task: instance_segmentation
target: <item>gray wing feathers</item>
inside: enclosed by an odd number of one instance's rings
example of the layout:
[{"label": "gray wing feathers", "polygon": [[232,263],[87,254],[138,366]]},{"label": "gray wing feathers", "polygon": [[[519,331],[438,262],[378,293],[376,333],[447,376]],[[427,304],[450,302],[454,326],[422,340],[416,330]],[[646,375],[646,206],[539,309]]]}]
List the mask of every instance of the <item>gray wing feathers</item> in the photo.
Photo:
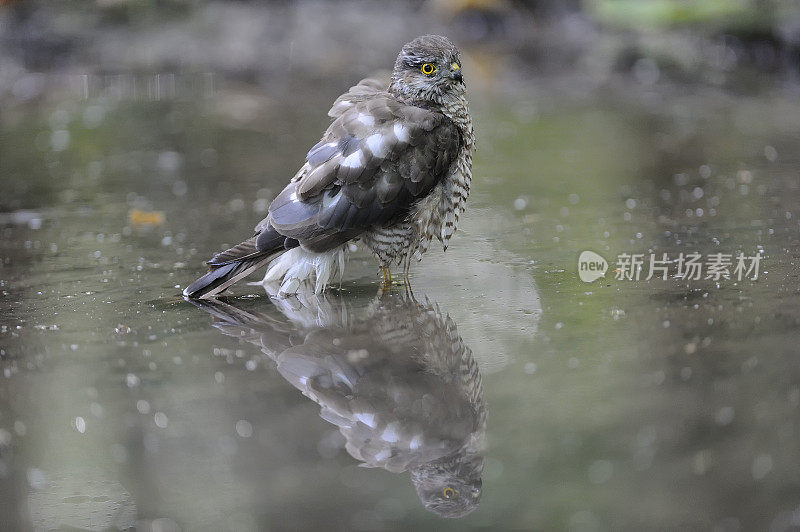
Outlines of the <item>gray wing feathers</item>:
[{"label": "gray wing feathers", "polygon": [[304,247],[316,251],[324,251],[326,246],[346,241],[371,227],[388,225],[406,214],[415,202],[429,193],[444,176],[455,159],[460,141],[460,134],[454,124],[442,114],[402,103],[372,84],[374,80],[364,80],[336,102],[347,102],[346,108],[339,106],[335,119],[319,143],[309,151],[304,165],[270,207],[269,222],[282,234],[299,240]]}]

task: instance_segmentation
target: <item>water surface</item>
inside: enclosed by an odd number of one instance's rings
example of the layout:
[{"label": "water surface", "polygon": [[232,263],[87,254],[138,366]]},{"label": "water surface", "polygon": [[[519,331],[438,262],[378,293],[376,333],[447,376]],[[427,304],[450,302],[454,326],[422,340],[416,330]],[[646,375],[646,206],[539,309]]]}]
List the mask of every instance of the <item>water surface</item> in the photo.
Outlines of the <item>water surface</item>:
[{"label": "water surface", "polygon": [[[797,286],[800,106],[779,87],[767,86],[747,96],[693,87],[614,88],[577,100],[523,87],[511,93],[475,90],[472,101],[479,141],[470,206],[447,253],[433,248],[412,271],[413,307],[398,285],[388,297],[439,318],[428,324],[453,323],[446,333],[469,349],[481,379],[480,408],[471,410],[458,385],[443,400],[462,414],[442,418],[475,422],[430,440],[444,442],[434,460],[480,442],[480,495],[463,518],[447,521],[425,508],[407,470],[417,457],[385,467],[353,450],[323,399],[281,373],[275,354],[328,334],[327,348],[356,331],[369,354],[389,349],[370,313],[382,305],[376,262],[361,249],[351,253],[345,277],[323,300],[287,309],[256,286],[239,286],[225,302],[228,316],[258,316],[257,320],[221,328],[225,313],[208,313],[181,299],[179,290],[203,271],[202,260],[246,235],[326,125],[323,115],[339,88],[305,89],[306,108],[281,105],[286,96],[229,84],[198,98],[149,99],[77,98],[68,93],[10,107],[2,113],[1,283],[0,498],[3,527],[103,529],[153,526],[162,529],[373,528],[612,529],[791,529],[800,510],[798,322]],[[615,280],[613,271],[591,285],[578,280],[576,259],[582,250],[596,251],[614,266],[619,253],[763,254],[759,279]],[[426,396],[425,361],[381,376]],[[391,430],[416,424],[407,441],[435,426],[417,411]],[[387,427],[400,407],[382,405]],[[458,488],[462,496],[477,486],[473,477]],[[410,343],[409,354],[426,350]]]}]

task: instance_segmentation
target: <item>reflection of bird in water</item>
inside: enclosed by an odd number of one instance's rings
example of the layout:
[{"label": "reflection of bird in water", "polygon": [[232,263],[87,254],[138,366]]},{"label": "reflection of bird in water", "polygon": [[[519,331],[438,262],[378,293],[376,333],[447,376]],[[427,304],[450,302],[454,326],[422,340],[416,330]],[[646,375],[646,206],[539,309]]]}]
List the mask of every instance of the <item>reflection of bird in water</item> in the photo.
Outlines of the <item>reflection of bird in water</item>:
[{"label": "reflection of bird in water", "polygon": [[461,517],[473,511],[480,502],[484,458],[480,454],[485,429],[486,415],[480,375],[471,351],[463,342],[451,318],[441,313],[437,304],[421,304],[412,296],[389,292],[381,295],[356,317],[342,302],[315,296],[274,300],[291,323],[264,314],[247,312],[221,302],[193,302],[219,319],[213,324],[224,333],[253,343],[274,360],[281,375],[321,407],[321,417],[339,428],[346,440],[346,450],[365,466],[383,468],[396,473],[408,470],[421,500],[428,509],[444,517]]}]

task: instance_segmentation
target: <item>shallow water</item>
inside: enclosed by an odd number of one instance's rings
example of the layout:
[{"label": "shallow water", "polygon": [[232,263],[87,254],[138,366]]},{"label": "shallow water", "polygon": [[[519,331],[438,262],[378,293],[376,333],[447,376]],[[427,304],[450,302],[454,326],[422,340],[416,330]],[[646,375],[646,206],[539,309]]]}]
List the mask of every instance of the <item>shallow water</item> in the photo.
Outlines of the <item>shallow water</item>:
[{"label": "shallow water", "polygon": [[[336,88],[306,94],[306,108],[281,106],[282,96],[225,85],[214,94],[191,100],[81,100],[65,94],[3,110],[1,157],[3,168],[0,352],[4,375],[0,389],[0,515],[5,528],[153,529],[376,528],[762,529],[786,530],[800,523],[798,321],[797,288],[800,106],[778,86],[739,96],[695,87],[625,88],[578,101],[521,91],[511,94],[475,91],[472,100],[479,138],[473,193],[461,227],[446,253],[433,249],[412,270],[413,303],[401,285],[381,298],[375,262],[360,249],[351,254],[345,278],[324,300],[274,304],[260,286],[238,286],[222,311],[207,312],[181,299],[179,290],[201,273],[204,258],[245,236],[325,126],[324,114]],[[401,391],[383,404],[363,390],[344,393],[348,401],[365,400],[390,430],[387,439],[429,438],[418,454],[391,468],[357,466],[366,461],[330,414],[332,399],[303,379],[287,380],[280,361],[305,346],[304,356],[342,355],[339,369],[393,382]],[[405,466],[454,452],[473,440],[483,461],[480,492],[464,518],[446,521],[424,508]],[[614,279],[618,254],[738,253],[763,255],[758,279],[644,280]],[[446,338],[469,347],[483,384],[437,384],[431,359],[409,368],[384,353],[398,350],[420,356],[422,329],[440,347]],[[594,250],[612,265],[604,278],[587,285],[578,278],[578,254]],[[436,412],[407,406],[443,387],[451,386]],[[476,484],[451,483],[464,498]],[[365,346],[341,352],[337,339]],[[408,320],[415,307],[425,319]],[[393,320],[399,331],[380,329]]]}]

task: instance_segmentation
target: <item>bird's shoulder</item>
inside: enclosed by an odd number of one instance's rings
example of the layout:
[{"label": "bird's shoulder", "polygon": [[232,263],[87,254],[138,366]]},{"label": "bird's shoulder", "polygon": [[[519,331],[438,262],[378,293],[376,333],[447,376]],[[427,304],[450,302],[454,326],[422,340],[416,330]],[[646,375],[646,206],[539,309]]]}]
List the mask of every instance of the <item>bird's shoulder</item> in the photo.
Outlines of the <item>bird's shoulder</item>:
[{"label": "bird's shoulder", "polygon": [[334,120],[332,125],[338,122],[350,122],[347,118],[364,112],[376,114],[375,118],[379,120],[395,119],[414,119],[426,122],[420,125],[428,126],[437,125],[444,120],[449,120],[443,113],[437,110],[410,104],[399,99],[390,93],[386,82],[376,78],[365,78],[336,99],[328,114]]},{"label": "bird's shoulder", "polygon": [[421,172],[426,172],[437,178],[444,167],[454,160],[460,137],[459,129],[449,118],[439,111],[405,103],[384,90],[379,90],[372,80],[364,80],[338,99],[331,111],[335,117],[320,141],[308,152],[305,163],[293,179],[297,184],[297,195],[302,198],[310,198],[332,184],[369,183],[382,173],[393,168],[392,163],[399,164],[401,177],[419,181]]},{"label": "bird's shoulder", "polygon": [[337,118],[356,103],[373,97],[382,94],[388,94],[388,83],[376,78],[365,78],[337,98],[328,113],[331,118]]}]

